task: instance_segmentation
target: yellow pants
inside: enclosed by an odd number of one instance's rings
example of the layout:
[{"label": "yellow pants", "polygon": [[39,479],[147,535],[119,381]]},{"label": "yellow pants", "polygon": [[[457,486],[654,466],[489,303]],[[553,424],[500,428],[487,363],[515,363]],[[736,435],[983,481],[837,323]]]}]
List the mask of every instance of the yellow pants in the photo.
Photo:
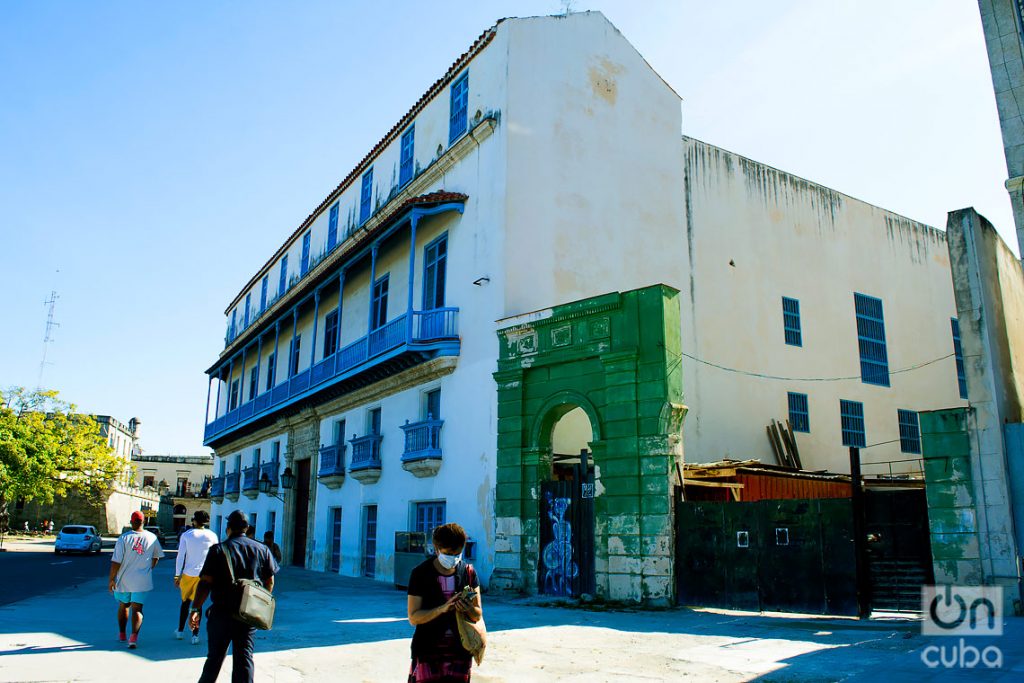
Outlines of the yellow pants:
[{"label": "yellow pants", "polygon": [[186,575],[181,575],[179,579],[179,585],[182,601],[190,601],[194,599],[200,578]]}]

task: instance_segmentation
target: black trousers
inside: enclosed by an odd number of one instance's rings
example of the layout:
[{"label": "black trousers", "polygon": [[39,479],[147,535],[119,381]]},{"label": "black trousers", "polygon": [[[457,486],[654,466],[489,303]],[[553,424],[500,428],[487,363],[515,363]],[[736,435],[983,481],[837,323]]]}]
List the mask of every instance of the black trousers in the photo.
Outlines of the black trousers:
[{"label": "black trousers", "polygon": [[252,683],[254,678],[254,665],[253,658],[255,629],[229,616],[211,608],[207,613],[208,656],[199,683],[215,683],[220,672],[229,644],[232,648],[232,683]]}]

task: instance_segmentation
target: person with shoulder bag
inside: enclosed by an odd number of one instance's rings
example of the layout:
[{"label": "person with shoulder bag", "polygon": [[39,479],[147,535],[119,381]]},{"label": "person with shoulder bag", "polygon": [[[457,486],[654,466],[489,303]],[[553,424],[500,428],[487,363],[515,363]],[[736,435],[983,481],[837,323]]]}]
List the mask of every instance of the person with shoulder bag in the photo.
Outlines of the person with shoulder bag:
[{"label": "person with shoulder bag", "polygon": [[248,519],[244,512],[237,510],[228,515],[227,522],[229,536],[227,540],[210,548],[200,574],[200,580],[190,613],[190,628],[198,629],[201,621],[202,607],[207,597],[212,595],[212,606],[206,611],[207,625],[208,654],[199,683],[215,683],[223,663],[229,644],[232,648],[232,683],[252,683],[254,676],[254,636],[256,628],[269,628],[273,618],[273,600],[274,576],[280,568],[266,546],[247,537]]},{"label": "person with shoulder bag", "polygon": [[480,664],[486,643],[478,578],[474,568],[461,560],[466,541],[466,533],[459,524],[449,523],[436,528],[432,534],[436,555],[413,569],[408,584],[408,620],[416,627],[411,644],[412,661],[408,678],[409,683],[469,682],[473,658]]}]

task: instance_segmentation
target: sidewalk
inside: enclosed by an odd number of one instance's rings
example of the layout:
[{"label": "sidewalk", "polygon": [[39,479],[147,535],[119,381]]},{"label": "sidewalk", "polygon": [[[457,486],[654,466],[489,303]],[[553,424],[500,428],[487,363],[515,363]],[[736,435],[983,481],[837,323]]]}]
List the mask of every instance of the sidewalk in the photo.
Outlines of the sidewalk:
[{"label": "sidewalk", "polygon": [[[473,680],[485,683],[532,681],[708,681],[967,680],[960,675],[929,670],[920,661],[920,649],[930,643],[919,635],[918,623],[904,619],[888,622],[753,615],[715,611],[594,611],[544,606],[538,600],[483,597],[490,642],[484,665],[474,670]],[[149,598],[138,650],[129,651],[116,641],[115,606],[102,581],[0,607],[0,681],[197,681],[205,655],[205,631],[200,646],[173,639],[179,597],[171,582],[172,562],[161,562],[156,571],[157,590]],[[412,629],[406,621],[406,594],[378,582],[288,568],[278,574],[278,610],[274,631],[256,633],[256,679],[259,683],[302,681],[405,681]],[[1004,652],[1004,668],[996,674],[975,670],[969,673],[971,680],[1020,680],[1023,675],[1024,621],[1015,620],[999,645],[1014,652]],[[229,681],[230,657],[219,680]]]}]

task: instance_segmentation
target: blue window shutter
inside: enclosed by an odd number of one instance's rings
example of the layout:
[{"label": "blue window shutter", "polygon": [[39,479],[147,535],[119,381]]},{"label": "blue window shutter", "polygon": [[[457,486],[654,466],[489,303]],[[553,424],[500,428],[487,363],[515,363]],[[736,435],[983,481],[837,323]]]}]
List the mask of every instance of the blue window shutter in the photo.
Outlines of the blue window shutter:
[{"label": "blue window shutter", "polygon": [[329,218],[329,222],[327,240],[327,247],[328,251],[333,250],[337,243],[337,232],[339,209],[338,203],[336,203],[330,208]]},{"label": "blue window shutter", "polygon": [[234,339],[237,333],[237,308],[232,310],[230,326],[229,327],[229,339],[232,340]]},{"label": "blue window shutter", "polygon": [[399,186],[403,186],[409,182],[413,177],[414,165],[414,144],[415,126],[410,126],[408,130],[401,136],[400,151],[400,163]]},{"label": "blue window shutter", "polygon": [[784,337],[786,345],[802,346],[802,337],[799,300],[787,297],[782,297],[782,302],[784,325]]},{"label": "blue window shutter", "polygon": [[387,313],[389,282],[389,275],[385,274],[373,284],[372,299],[372,311],[371,330],[375,330],[384,325],[387,321]]},{"label": "blue window shutter", "polygon": [[245,308],[243,318],[243,329],[247,328],[249,324],[250,320],[251,298],[251,293],[247,293],[245,300]]},{"label": "blue window shutter", "polygon": [[371,167],[362,177],[360,200],[360,223],[364,223],[371,215],[373,176],[373,168]]},{"label": "blue window shutter", "polygon": [[278,297],[282,296],[286,292],[287,283],[288,255],[286,254],[282,256],[280,268],[279,281],[279,286]]},{"label": "blue window shutter", "polygon": [[951,318],[951,324],[953,340],[958,385],[959,395],[961,399],[968,399],[968,394],[963,353],[962,348],[959,324],[957,318]]},{"label": "blue window shutter", "polygon": [[260,312],[265,311],[267,305],[268,289],[268,284],[269,276],[264,276],[262,280],[261,287]]},{"label": "blue window shutter", "polygon": [[841,411],[841,424],[842,442],[843,446],[863,448],[866,446],[866,437],[863,410],[863,403],[841,399],[840,403]]},{"label": "blue window shutter", "polygon": [[787,395],[790,425],[794,431],[809,433],[809,421],[808,398],[806,394],[790,392]]},{"label": "blue window shutter", "polygon": [[890,386],[884,321],[882,303],[881,299],[861,294],[855,293],[855,304],[862,382],[886,387]]},{"label": "blue window shutter", "polygon": [[919,420],[917,412],[903,409],[898,409],[898,420],[900,436],[901,452],[915,454],[921,454],[921,444]]},{"label": "blue window shutter", "polygon": [[310,255],[311,233],[308,232],[303,236],[300,269],[300,274],[304,276],[309,270]]},{"label": "blue window shutter", "polygon": [[451,87],[450,118],[450,124],[449,145],[457,139],[467,130],[468,114],[468,72],[454,82]]}]

